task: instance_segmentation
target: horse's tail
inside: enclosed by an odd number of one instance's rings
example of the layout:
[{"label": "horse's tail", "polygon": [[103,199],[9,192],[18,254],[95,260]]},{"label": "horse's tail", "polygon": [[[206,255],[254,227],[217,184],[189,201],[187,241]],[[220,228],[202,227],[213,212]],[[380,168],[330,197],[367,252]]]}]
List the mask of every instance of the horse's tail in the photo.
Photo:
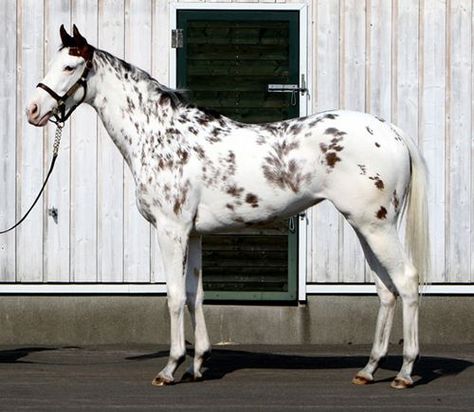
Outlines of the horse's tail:
[{"label": "horse's tail", "polygon": [[426,284],[426,276],[430,270],[430,249],[427,194],[428,196],[428,170],[424,159],[418,147],[410,137],[400,133],[404,140],[409,151],[410,156],[411,174],[410,182],[405,199],[404,212],[406,216],[405,241],[406,247],[413,264],[417,270],[419,278],[419,283],[422,285]]}]

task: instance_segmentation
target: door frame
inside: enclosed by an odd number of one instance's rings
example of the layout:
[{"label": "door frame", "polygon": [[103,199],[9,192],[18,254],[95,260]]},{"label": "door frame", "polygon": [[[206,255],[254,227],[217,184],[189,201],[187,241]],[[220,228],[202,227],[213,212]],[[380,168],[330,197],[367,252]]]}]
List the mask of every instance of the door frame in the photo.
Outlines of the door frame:
[{"label": "door frame", "polygon": [[[307,88],[309,92],[299,96],[300,117],[311,114],[312,79],[310,75],[312,72],[310,65],[312,58],[309,54],[312,49],[312,43],[309,31],[311,25],[308,21],[308,5],[304,3],[278,4],[264,3],[170,3],[170,11],[169,34],[171,37],[171,30],[176,29],[178,21],[177,20],[178,11],[185,10],[203,11],[208,10],[244,11],[249,10],[288,11],[299,11],[299,25],[300,29],[299,38],[299,70],[300,76],[304,76]],[[298,221],[298,228],[297,297],[298,301],[305,301],[307,293],[307,259],[308,243],[307,236],[311,232],[309,226],[311,221],[310,216],[311,211],[309,210],[304,214],[300,215]],[[177,49],[170,48],[169,69],[169,86],[173,88],[177,88]]]}]

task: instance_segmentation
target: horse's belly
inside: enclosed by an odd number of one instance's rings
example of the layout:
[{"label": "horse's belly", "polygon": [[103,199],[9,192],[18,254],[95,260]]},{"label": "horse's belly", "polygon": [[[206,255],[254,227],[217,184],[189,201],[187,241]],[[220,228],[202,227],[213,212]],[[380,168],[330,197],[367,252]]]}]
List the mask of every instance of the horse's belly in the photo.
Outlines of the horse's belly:
[{"label": "horse's belly", "polygon": [[254,198],[250,197],[244,198],[241,205],[236,205],[235,203],[223,202],[216,199],[213,201],[202,201],[198,207],[194,228],[199,233],[205,233],[220,232],[244,228],[259,226],[264,226],[272,223],[279,219],[290,217],[304,210],[318,202],[313,196],[292,194],[286,197],[276,198],[261,198],[257,196]]}]

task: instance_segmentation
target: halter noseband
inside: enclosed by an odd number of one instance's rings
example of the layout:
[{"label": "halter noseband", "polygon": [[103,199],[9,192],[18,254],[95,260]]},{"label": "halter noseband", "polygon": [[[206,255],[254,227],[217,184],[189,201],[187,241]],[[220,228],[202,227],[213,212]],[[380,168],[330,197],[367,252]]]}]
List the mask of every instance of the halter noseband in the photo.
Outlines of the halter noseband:
[{"label": "halter noseband", "polygon": [[[53,109],[52,113],[55,118],[55,120],[50,119],[50,121],[56,124],[63,123],[70,117],[73,112],[85,99],[87,92],[87,77],[89,73],[92,68],[92,56],[86,61],[84,70],[81,76],[67,92],[62,96],[60,96],[49,87],[42,82],[38,83],[36,87],[39,87],[46,91],[47,93],[57,101],[57,107]],[[73,96],[78,89],[78,88],[82,86],[84,90],[83,96],[80,101],[72,106],[66,114],[66,102],[69,97]]]}]

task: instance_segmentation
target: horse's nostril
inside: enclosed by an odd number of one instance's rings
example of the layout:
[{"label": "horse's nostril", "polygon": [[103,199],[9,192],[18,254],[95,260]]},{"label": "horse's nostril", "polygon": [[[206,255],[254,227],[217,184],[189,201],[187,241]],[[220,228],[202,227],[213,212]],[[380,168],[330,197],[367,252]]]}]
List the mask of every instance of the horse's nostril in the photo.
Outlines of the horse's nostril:
[{"label": "horse's nostril", "polygon": [[39,115],[40,115],[39,111],[39,107],[37,104],[33,103],[27,107],[26,112],[27,115],[30,120],[36,120]]}]

